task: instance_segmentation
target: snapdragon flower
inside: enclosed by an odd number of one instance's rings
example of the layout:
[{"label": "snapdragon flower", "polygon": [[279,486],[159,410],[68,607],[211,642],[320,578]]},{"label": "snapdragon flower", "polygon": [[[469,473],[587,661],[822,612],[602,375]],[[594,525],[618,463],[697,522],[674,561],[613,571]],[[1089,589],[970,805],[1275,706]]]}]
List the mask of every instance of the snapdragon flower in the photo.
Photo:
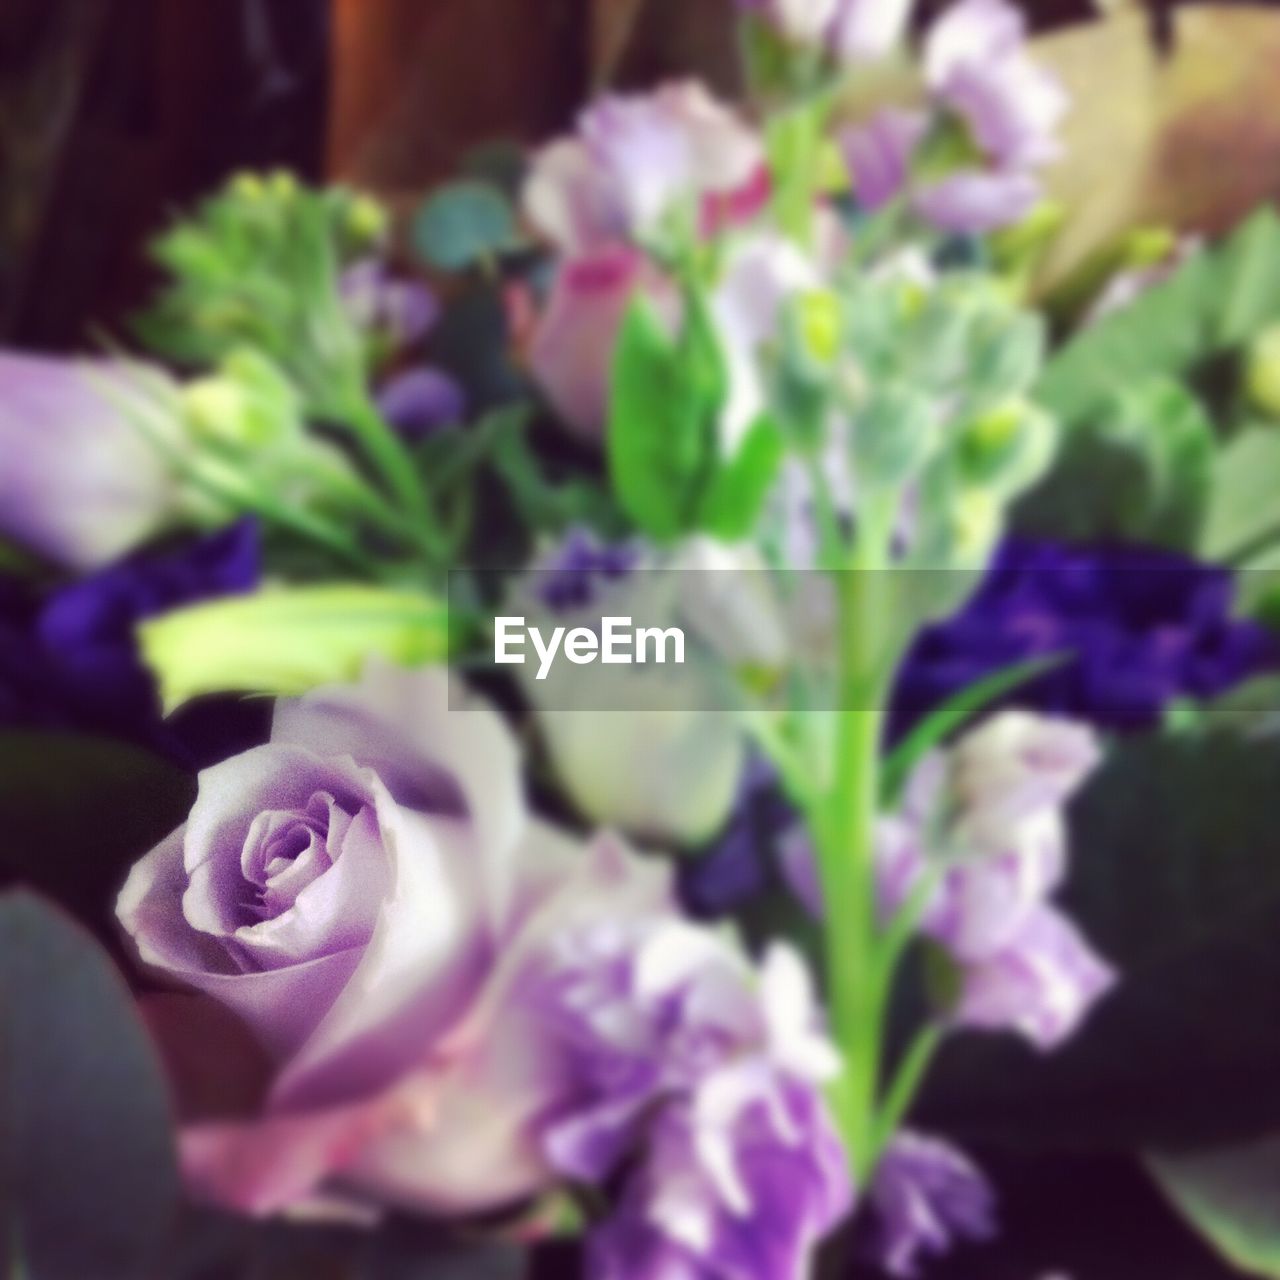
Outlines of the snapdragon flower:
[{"label": "snapdragon flower", "polygon": [[948,1143],[904,1130],[893,1138],[881,1159],[868,1195],[864,1253],[892,1276],[913,1277],[918,1276],[921,1255],[938,1256],[948,1253],[958,1240],[983,1241],[995,1234],[993,1192],[983,1176],[966,1156]]},{"label": "snapdragon flower", "polygon": [[838,1059],[820,1028],[808,976],[796,953],[778,943],[767,954],[758,977],[721,935],[675,920],[606,922],[567,942],[548,976],[567,1042],[576,1046],[577,1101],[571,1112],[546,1130],[551,1160],[571,1178],[596,1184],[623,1172],[623,1186],[613,1213],[589,1243],[590,1273],[612,1280],[654,1280],[673,1274],[728,1280],[790,1280],[806,1274],[816,1244],[852,1207],[847,1162],[818,1089],[838,1068]]},{"label": "snapdragon flower", "polygon": [[[1009,710],[986,721],[950,749],[927,756],[915,770],[897,812],[880,817],[877,827],[877,890],[880,913],[887,920],[924,892],[919,929],[948,960],[953,980],[942,1013],[950,1027],[1015,1031],[1041,1050],[1053,1049],[1073,1035],[1092,1007],[1115,983],[1115,972],[1092,949],[1080,930],[1049,900],[1066,876],[1068,850],[1063,807],[1096,767],[1100,754],[1087,726]],[[782,841],[782,867],[796,893],[816,912],[822,907],[809,839],[797,829]]]},{"label": "snapdragon flower", "polygon": [[844,148],[858,198],[865,208],[876,209],[906,191],[917,214],[944,231],[978,235],[1017,222],[1028,214],[1041,195],[1040,169],[1058,156],[1057,130],[1070,102],[1058,79],[1033,60],[1026,47],[1026,20],[1007,0],[959,0],[929,29],[923,51],[925,79],[935,111],[963,130],[962,148],[973,152],[939,174],[931,171],[937,165],[923,164],[924,173],[912,170],[928,158],[930,143],[939,126],[927,113],[889,109],[844,135]]}]

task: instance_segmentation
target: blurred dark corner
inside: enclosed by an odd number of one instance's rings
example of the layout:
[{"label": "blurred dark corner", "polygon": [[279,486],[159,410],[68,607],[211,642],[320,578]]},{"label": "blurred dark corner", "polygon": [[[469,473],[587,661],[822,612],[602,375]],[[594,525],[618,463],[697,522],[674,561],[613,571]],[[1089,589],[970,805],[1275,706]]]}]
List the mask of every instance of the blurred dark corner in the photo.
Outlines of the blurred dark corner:
[{"label": "blurred dark corner", "polygon": [[139,245],[179,207],[213,186],[228,170],[247,165],[284,165],[318,178],[322,166],[329,41],[329,0],[0,0],[0,339],[9,344],[58,349],[91,343],[94,325],[114,326],[145,294],[149,280]]},{"label": "blurred dark corner", "polygon": [[[448,173],[468,145],[503,135],[532,140],[564,126],[604,62],[616,83],[636,85],[695,70],[723,88],[732,79],[727,0],[320,0],[0,0],[0,343],[50,349],[89,347],[103,330],[120,332],[120,320],[144,298],[150,282],[142,247],[150,233],[235,168],[284,165],[311,179],[333,171],[396,198]],[[1039,29],[1084,20],[1098,12],[1094,0],[1020,0]],[[626,50],[612,62],[600,46],[626,29]],[[923,22],[947,0],[921,0]],[[1149,0],[1157,17],[1173,0]]]}]

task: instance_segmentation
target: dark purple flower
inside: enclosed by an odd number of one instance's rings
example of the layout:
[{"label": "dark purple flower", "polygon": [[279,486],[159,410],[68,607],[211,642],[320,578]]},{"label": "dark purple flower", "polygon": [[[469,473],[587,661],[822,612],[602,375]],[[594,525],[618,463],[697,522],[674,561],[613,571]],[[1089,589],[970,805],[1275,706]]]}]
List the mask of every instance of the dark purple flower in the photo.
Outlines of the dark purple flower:
[{"label": "dark purple flower", "polygon": [[983,1241],[995,1234],[993,1191],[976,1167],[958,1150],[939,1140],[904,1131],[893,1139],[881,1159],[867,1201],[868,1216],[863,1248],[871,1260],[893,1276],[912,1277],[918,1275],[921,1255],[944,1255],[959,1241]]},{"label": "dark purple flower", "polygon": [[397,374],[380,387],[377,398],[379,409],[390,424],[404,436],[416,439],[440,428],[459,424],[466,411],[465,395],[457,382],[442,371],[428,367],[419,367]]},{"label": "dark purple flower", "polygon": [[1012,541],[1004,544],[980,589],[955,617],[926,629],[915,642],[900,673],[892,710],[893,735],[899,735],[954,693],[1001,669],[1030,658],[1061,655],[1062,664],[1016,689],[1006,701],[1116,729],[1140,730],[1157,724],[1166,705],[1176,697],[1212,698],[1280,661],[1280,648],[1263,626],[1232,617],[1233,578],[1229,569],[1203,564],[1173,552],[1133,546],[1070,547],[1050,542]]},{"label": "dark purple flower", "polygon": [[558,611],[585,608],[595,600],[599,587],[623,578],[640,562],[642,552],[634,543],[605,543],[587,529],[575,528],[570,530],[550,557],[540,565],[537,574],[536,589],[540,601],[550,609]]},{"label": "dark purple flower", "polygon": [[[188,717],[184,727],[196,730],[194,742],[174,726],[162,722],[153,680],[139,659],[135,638],[136,623],[183,604],[253,589],[260,575],[260,538],[255,522],[244,521],[171,551],[140,553],[41,595],[17,579],[0,582],[0,721],[16,725],[85,729],[127,737],[183,758],[191,751],[204,755],[198,741],[210,732],[219,742],[207,741],[212,754],[222,750],[222,732],[211,722],[201,728]],[[233,738],[246,729],[240,718],[234,717],[225,726]]]},{"label": "dark purple flower", "polygon": [[693,915],[702,918],[714,918],[731,912],[736,905],[762,895],[775,881],[776,847],[780,838],[795,825],[796,813],[781,792],[775,770],[759,756],[750,758],[739,783],[738,797],[726,828],[703,854],[681,862],[680,887],[682,900]]},{"label": "dark purple flower", "polygon": [[425,335],[439,316],[439,303],[431,289],[419,281],[395,279],[382,261],[370,257],[355,263],[343,272],[338,286],[341,299],[351,319],[359,328],[381,333],[397,348],[410,347]]}]

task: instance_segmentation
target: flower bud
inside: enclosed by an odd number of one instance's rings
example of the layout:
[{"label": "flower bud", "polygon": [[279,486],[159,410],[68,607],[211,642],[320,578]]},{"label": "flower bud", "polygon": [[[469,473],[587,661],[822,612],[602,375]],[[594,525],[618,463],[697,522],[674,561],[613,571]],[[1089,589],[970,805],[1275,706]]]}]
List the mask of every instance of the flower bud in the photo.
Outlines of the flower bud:
[{"label": "flower bud", "polygon": [[939,433],[938,417],[932,397],[903,383],[888,383],[873,388],[866,404],[856,415],[852,439],[854,463],[858,482],[875,487],[895,487],[903,484],[924,465],[936,446]]},{"label": "flower bud", "polygon": [[298,396],[289,382],[270,361],[248,348],[235,351],[224,360],[219,373],[195,380],[182,391],[182,401],[188,421],[198,437],[253,451],[269,450],[300,433],[301,407]]},{"label": "flower bud", "polygon": [[1269,417],[1280,419],[1280,325],[1273,325],[1264,330],[1253,343],[1248,353],[1245,375],[1246,392],[1251,403]]},{"label": "flower bud", "polygon": [[958,444],[958,456],[965,483],[980,488],[1005,501],[1015,498],[1042,477],[1053,458],[1057,437],[1054,420],[1039,407],[1025,401],[1009,401],[972,422],[964,431]]}]

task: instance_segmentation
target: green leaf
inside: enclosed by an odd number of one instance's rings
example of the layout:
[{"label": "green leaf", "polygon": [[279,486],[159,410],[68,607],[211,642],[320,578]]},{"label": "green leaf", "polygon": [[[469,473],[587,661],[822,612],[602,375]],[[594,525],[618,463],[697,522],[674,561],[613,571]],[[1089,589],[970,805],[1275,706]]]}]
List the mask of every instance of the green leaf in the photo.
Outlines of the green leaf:
[{"label": "green leaf", "polygon": [[697,520],[698,528],[728,541],[745,538],[752,532],[762,505],[776,477],[785,452],[785,440],[777,425],[770,417],[763,416],[753,424],[734,457],[716,471],[700,499]]},{"label": "green leaf", "polygon": [[51,732],[9,731],[0,736],[0,881],[18,879],[54,897],[98,928],[104,938],[113,939],[116,932],[110,906],[130,864],[186,819],[195,793],[194,779],[158,757],[117,740]]},{"label": "green leaf", "polygon": [[1169,279],[1075,336],[1058,353],[1043,372],[1034,396],[1068,427],[1085,421],[1106,408],[1117,390],[1157,376],[1180,377],[1190,375],[1211,358],[1244,345],[1280,317],[1280,217],[1267,205],[1250,217],[1218,248],[1193,256]]},{"label": "green leaf", "polygon": [[486,182],[464,180],[438,188],[425,201],[413,219],[411,238],[414,249],[427,264],[443,271],[458,271],[475,264],[485,262],[520,245],[515,219],[510,204],[499,189]]},{"label": "green leaf", "polygon": [[1217,733],[1129,739],[1113,747],[1105,767],[1073,805],[1070,815],[1071,868],[1063,896],[1065,908],[1099,952],[1117,968],[1120,981],[1073,1039],[1052,1055],[1041,1055],[1009,1038],[972,1035],[954,1038],[941,1052],[937,1071],[926,1087],[919,1120],[973,1139],[987,1137],[1027,1144],[1150,1148],[1239,1143],[1280,1125],[1280,930],[1280,828],[1275,819],[1275,796],[1280,793],[1280,744],[1241,733]]},{"label": "green leaf", "polygon": [[1258,427],[1245,431],[1224,446],[1213,462],[1210,500],[1198,546],[1199,555],[1211,560],[1237,559],[1253,550],[1270,537],[1280,536],[1280,431],[1272,427]]},{"label": "green leaf", "polygon": [[375,655],[406,666],[443,661],[448,653],[448,611],[440,602],[418,592],[341,584],[268,588],[251,595],[224,598],[182,608],[143,623],[138,632],[143,657],[156,676],[167,712],[202,694],[225,691],[295,696],[317,686],[353,679],[368,658]]},{"label": "green leaf", "polygon": [[72,1277],[130,1280],[159,1272],[160,1256],[179,1197],[167,1095],[160,1067],[123,981],[89,935],[50,904],[25,891],[0,896],[0,1254],[8,1274],[32,1280],[68,1280]]},{"label": "green leaf", "polygon": [[1013,690],[1061,664],[1067,657],[1051,655],[1029,659],[994,672],[950,696],[912,729],[888,755],[883,765],[882,794],[886,805],[892,805],[915,766],[922,757],[982,711]]},{"label": "green leaf", "polygon": [[572,525],[583,524],[608,534],[620,534],[624,531],[621,517],[610,497],[596,480],[583,477],[552,479],[547,475],[544,461],[529,443],[526,428],[525,413],[497,425],[492,438],[492,463],[509,490],[524,522],[531,530],[560,532]]},{"label": "green leaf", "polygon": [[1270,1137],[1243,1146],[1174,1156],[1164,1155],[1148,1157],[1148,1167],[1162,1189],[1187,1220],[1233,1265],[1249,1275],[1280,1278],[1280,1137]]},{"label": "green leaf", "polygon": [[659,541],[669,541],[696,527],[700,505],[718,464],[718,416],[725,397],[726,370],[706,301],[690,290],[681,334],[673,341],[652,306],[639,296],[632,302],[624,319],[614,359],[607,445],[610,476],[619,501],[641,530]]},{"label": "green leaf", "polygon": [[1018,505],[1016,527],[1034,535],[1076,541],[1134,541],[1186,550],[1194,547],[1209,504],[1215,453],[1214,429],[1199,401],[1177,382],[1157,377],[1131,386],[1092,424],[1081,424],[1065,438],[1057,464],[1045,481]]}]

